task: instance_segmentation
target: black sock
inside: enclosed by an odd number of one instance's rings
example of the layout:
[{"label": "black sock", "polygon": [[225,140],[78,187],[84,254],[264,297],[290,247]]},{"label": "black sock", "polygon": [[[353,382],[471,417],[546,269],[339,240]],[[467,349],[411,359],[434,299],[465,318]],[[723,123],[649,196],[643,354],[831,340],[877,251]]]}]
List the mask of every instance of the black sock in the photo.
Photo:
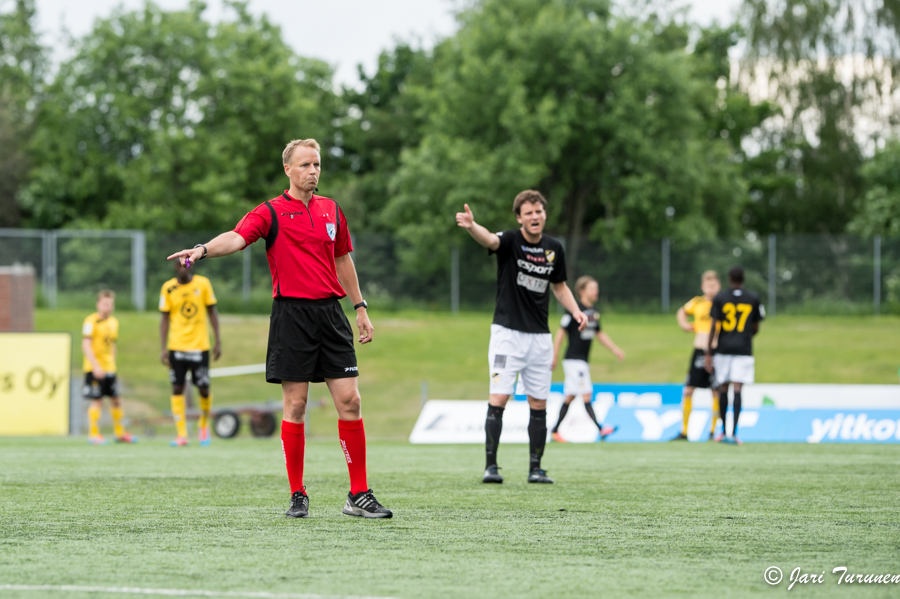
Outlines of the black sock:
[{"label": "black sock", "polygon": [[742,391],[734,391],[733,398],[733,410],[734,414],[733,431],[733,435],[737,437],[739,417],[741,411],[742,401]]},{"label": "black sock", "polygon": [[547,431],[546,418],[546,409],[542,410],[537,410],[531,409],[528,428],[530,449],[530,469],[533,470],[537,468],[539,469],[546,442]]},{"label": "black sock", "polygon": [[557,433],[561,424],[565,417],[569,408],[569,404],[564,402],[561,407],[558,419],[552,431],[553,433]]},{"label": "black sock", "polygon": [[502,420],[504,408],[490,405],[489,404],[485,423],[486,443],[486,468],[497,464],[497,452],[502,429]]},{"label": "black sock", "polygon": [[603,424],[598,421],[595,414],[591,402],[585,402],[584,405],[587,412],[598,428],[602,431]]},{"label": "black sock", "polygon": [[728,390],[727,385],[724,389],[720,389],[719,406],[720,410],[720,416],[722,424],[722,430],[723,434],[727,434],[726,425],[726,419],[728,407]]}]

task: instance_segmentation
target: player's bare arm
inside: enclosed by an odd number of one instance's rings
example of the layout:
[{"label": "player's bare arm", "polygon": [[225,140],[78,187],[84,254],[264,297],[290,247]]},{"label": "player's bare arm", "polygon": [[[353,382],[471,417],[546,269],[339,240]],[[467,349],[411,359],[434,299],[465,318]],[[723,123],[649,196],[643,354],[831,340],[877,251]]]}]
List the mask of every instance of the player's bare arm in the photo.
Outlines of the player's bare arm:
[{"label": "player's bare arm", "polygon": [[161,349],[160,360],[162,364],[168,367],[170,366],[167,344],[170,322],[170,314],[167,312],[162,312],[161,315],[160,329]]},{"label": "player's bare arm", "polygon": [[566,335],[565,329],[559,328],[556,333],[554,337],[554,351],[553,358],[551,366],[551,370],[555,370],[558,363],[558,359],[562,346],[563,341]]},{"label": "player's bare arm", "polygon": [[704,363],[704,367],[707,372],[712,373],[713,371],[713,366],[712,351],[715,345],[715,341],[717,329],[717,321],[715,318],[711,318],[710,327],[710,335],[709,333],[705,354]]},{"label": "player's bare arm", "polygon": [[578,330],[583,331],[587,325],[588,321],[587,317],[579,308],[571,291],[564,281],[563,282],[551,283],[551,287],[555,296],[560,303],[572,316],[579,324]]},{"label": "player's bare arm", "polygon": [[[345,254],[342,256],[335,258],[335,265],[338,278],[353,305],[357,305],[363,301],[362,295],[359,286],[358,278],[355,266],[349,254]],[[368,317],[366,307],[362,306],[356,310],[357,313],[356,322],[359,333],[359,342],[362,344],[372,342],[374,329]]]},{"label": "player's bare arm", "polygon": [[83,337],[82,342],[82,350],[85,356],[92,367],[92,372],[95,378],[100,379],[104,378],[106,373],[100,365],[92,349],[92,341],[90,337]]},{"label": "player's bare arm", "polygon": [[676,316],[679,327],[683,330],[688,333],[693,333],[694,331],[693,325],[688,321],[687,314],[682,306],[678,311]]},{"label": "player's bare arm", "polygon": [[218,360],[221,355],[221,347],[220,334],[219,321],[216,306],[212,305],[208,307],[208,315],[214,334],[215,341],[213,349],[213,356],[214,360]]},{"label": "player's bare arm", "polygon": [[600,331],[597,335],[598,342],[611,352],[620,361],[624,360],[625,354],[610,338],[605,331]]},{"label": "player's bare arm", "polygon": [[500,240],[498,235],[488,230],[474,221],[474,217],[467,203],[464,206],[464,212],[456,213],[456,220],[459,227],[466,229],[473,239],[484,247],[490,250],[496,250],[500,244]]},{"label": "player's bare arm", "polygon": [[241,250],[246,246],[246,242],[241,235],[233,231],[229,231],[221,234],[205,244],[202,244],[206,247],[198,247],[180,251],[168,256],[167,260],[178,259],[182,265],[187,266],[186,259],[190,259],[190,263],[196,263],[199,259],[226,256]]}]

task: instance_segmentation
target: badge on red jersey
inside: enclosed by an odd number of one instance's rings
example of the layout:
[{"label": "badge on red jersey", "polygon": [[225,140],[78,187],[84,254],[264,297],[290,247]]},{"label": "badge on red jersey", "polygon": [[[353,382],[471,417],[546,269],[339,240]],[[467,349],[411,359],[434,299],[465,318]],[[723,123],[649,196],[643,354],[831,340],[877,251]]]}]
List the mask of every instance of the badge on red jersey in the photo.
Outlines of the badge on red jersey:
[{"label": "badge on red jersey", "polygon": [[334,223],[326,223],[326,230],[331,240],[334,241],[336,236],[336,224]]}]

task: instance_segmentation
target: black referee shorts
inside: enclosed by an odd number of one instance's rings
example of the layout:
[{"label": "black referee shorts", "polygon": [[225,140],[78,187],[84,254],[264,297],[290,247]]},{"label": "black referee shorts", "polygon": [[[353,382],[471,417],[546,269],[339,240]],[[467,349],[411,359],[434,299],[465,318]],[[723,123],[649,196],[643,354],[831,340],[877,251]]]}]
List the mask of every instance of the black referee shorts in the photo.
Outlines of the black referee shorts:
[{"label": "black referee shorts", "polygon": [[273,302],[270,324],[266,365],[266,382],[279,384],[283,381],[302,382],[323,382],[327,378],[345,378],[358,376],[357,360],[355,354],[353,333],[337,299],[314,300],[290,298],[276,298]]}]

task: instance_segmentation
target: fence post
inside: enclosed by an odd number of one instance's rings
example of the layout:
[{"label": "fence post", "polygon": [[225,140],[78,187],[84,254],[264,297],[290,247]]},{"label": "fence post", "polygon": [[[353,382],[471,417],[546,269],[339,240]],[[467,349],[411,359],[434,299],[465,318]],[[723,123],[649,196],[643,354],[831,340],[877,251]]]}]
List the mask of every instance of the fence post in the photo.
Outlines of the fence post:
[{"label": "fence post", "polygon": [[666,314],[669,310],[670,300],[670,239],[665,237],[662,241],[662,257],[661,288],[661,311]]},{"label": "fence post", "polygon": [[454,315],[459,312],[460,294],[459,251],[459,247],[451,247],[451,311]]},{"label": "fence post", "polygon": [[776,282],[777,278],[776,259],[776,234],[770,233],[768,240],[768,304],[767,311],[768,315],[773,316],[776,314]]},{"label": "fence post", "polygon": [[131,236],[132,244],[132,300],[136,310],[141,312],[145,311],[146,305],[146,236],[143,231],[133,231]]},{"label": "fence post", "polygon": [[57,309],[57,286],[58,281],[57,272],[57,236],[56,231],[48,231],[46,252],[47,256],[46,261],[47,267],[46,271],[47,275],[47,302],[50,309]]},{"label": "fence post", "polygon": [[251,244],[244,248],[242,259],[242,301],[244,306],[248,306],[250,302],[251,280]]},{"label": "fence post", "polygon": [[873,289],[874,311],[875,316],[880,315],[881,301],[881,236],[874,236],[874,258]]}]

